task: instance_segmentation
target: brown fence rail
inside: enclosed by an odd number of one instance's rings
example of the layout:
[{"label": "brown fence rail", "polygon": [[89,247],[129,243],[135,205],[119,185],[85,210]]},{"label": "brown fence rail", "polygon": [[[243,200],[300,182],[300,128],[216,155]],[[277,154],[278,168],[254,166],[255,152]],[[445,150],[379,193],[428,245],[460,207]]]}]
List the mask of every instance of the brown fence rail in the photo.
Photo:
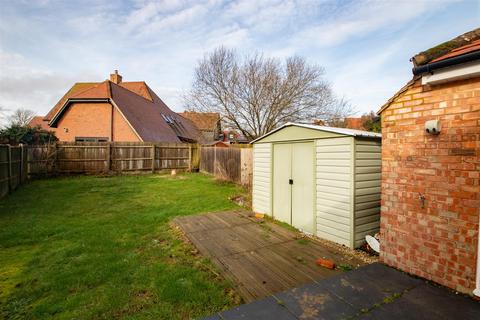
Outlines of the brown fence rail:
[{"label": "brown fence rail", "polygon": [[20,146],[0,145],[0,198],[13,191],[21,184],[25,182],[27,178],[27,163],[26,146]]},{"label": "brown fence rail", "polygon": [[133,143],[121,142],[115,143],[87,142],[63,142],[54,144],[28,147],[28,171],[31,176],[68,173],[90,173],[140,171],[156,171],[170,169],[194,169],[196,152],[198,154],[197,145],[165,143]]},{"label": "brown fence rail", "polygon": [[247,186],[251,185],[252,173],[252,148],[227,148],[205,147],[200,147],[200,171],[209,173],[222,180],[227,180]]}]

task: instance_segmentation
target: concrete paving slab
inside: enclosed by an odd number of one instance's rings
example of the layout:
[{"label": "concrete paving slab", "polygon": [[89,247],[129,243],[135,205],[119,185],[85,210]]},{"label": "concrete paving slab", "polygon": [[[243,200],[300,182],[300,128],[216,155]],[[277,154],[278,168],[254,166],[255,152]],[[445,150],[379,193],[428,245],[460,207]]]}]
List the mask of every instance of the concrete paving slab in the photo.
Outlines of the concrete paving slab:
[{"label": "concrete paving slab", "polygon": [[355,315],[357,311],[348,304],[340,299],[332,293],[327,290],[326,287],[316,283],[311,283],[300,287],[274,295],[288,310],[300,319],[332,319],[347,318]]},{"label": "concrete paving slab", "polygon": [[220,313],[220,318],[224,320],[243,319],[272,319],[277,320],[288,319],[353,319],[420,320],[424,319],[441,320],[451,319],[480,320],[480,302],[461,295],[457,295],[442,287],[435,286],[427,282],[381,264],[372,264],[355,270],[305,285],[276,294],[267,298]]},{"label": "concrete paving slab", "polygon": [[385,265],[380,263],[374,263],[356,270],[352,273],[348,273],[349,276],[353,276],[359,278],[366,278],[377,284],[389,292],[393,293],[398,292],[402,292],[416,287],[423,284],[425,282],[423,280],[410,276],[407,274]]},{"label": "concrete paving slab", "polygon": [[291,320],[296,319],[283,305],[279,304],[277,300],[270,296],[266,298],[228,310],[220,313],[221,318],[225,320],[251,319],[262,320],[268,320],[272,319],[279,320]]}]

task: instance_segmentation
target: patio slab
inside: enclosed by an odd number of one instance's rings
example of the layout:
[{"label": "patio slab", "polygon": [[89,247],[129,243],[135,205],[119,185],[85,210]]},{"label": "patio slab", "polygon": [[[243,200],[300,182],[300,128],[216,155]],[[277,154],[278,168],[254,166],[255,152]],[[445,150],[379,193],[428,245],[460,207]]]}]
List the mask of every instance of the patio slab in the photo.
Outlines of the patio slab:
[{"label": "patio slab", "polygon": [[217,319],[347,319],[382,319],[386,320],[431,319],[439,320],[448,319],[460,319],[471,320],[480,318],[480,303],[468,297],[456,294],[445,288],[436,286],[379,263],[374,263],[327,279],[311,283],[273,295],[269,297],[216,314]]},{"label": "patio slab", "polygon": [[305,238],[299,233],[265,220],[252,217],[252,213],[245,211],[228,211],[192,216],[176,217],[173,222],[182,229],[186,236],[204,256],[209,257],[217,266],[225,277],[235,283],[237,292],[241,295],[245,302],[251,302],[294,287],[314,281],[323,280],[343,272],[339,270],[330,270],[316,265],[315,261],[319,258],[326,258],[334,260],[337,265],[342,264],[349,265],[355,268],[365,264],[360,260],[328,247],[313,239]]}]

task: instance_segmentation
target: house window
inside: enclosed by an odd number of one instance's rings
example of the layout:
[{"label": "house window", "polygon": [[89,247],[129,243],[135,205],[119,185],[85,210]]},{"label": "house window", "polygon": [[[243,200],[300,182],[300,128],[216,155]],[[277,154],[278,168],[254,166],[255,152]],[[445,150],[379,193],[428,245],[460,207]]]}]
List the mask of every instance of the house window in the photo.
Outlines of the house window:
[{"label": "house window", "polygon": [[229,136],[229,140],[233,140],[234,138],[234,134],[230,133]]},{"label": "house window", "polygon": [[107,142],[110,140],[106,137],[75,137],[75,142]]}]

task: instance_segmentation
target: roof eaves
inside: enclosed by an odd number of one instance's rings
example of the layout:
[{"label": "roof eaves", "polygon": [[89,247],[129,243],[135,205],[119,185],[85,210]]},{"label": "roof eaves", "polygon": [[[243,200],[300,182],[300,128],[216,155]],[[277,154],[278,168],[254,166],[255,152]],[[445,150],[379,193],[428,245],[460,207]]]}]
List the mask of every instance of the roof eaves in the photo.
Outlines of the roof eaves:
[{"label": "roof eaves", "polygon": [[377,112],[378,116],[379,115],[392,104],[394,100],[411,87],[419,77],[420,76],[414,76],[410,81],[399,90],[389,99],[383,104]]}]

